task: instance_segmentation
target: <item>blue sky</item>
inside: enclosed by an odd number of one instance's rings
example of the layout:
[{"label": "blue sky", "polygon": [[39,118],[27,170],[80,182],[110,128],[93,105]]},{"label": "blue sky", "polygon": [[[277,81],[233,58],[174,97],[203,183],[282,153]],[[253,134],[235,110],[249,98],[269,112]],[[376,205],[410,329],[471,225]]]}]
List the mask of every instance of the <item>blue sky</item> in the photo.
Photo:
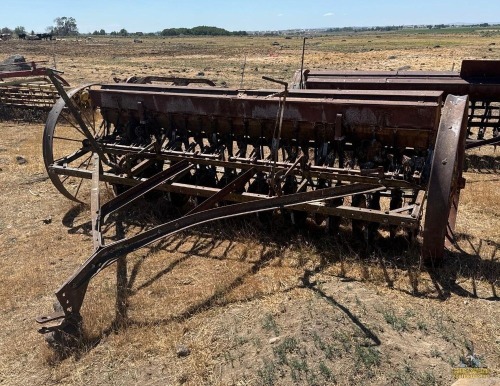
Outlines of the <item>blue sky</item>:
[{"label": "blue sky", "polygon": [[208,1],[190,0],[163,1],[157,0],[104,0],[100,1],[88,0],[4,0],[0,10],[0,27],[10,27],[23,26],[29,31],[44,32],[46,27],[53,25],[54,18],[65,16],[75,18],[80,32],[84,33],[103,28],[108,32],[124,28],[131,32],[154,32],[173,27],[192,27],[200,25],[216,26],[230,30],[269,30],[305,28],[414,24],[435,24],[461,22],[500,22],[500,1],[496,0],[313,0],[306,1],[292,0],[212,0]]}]

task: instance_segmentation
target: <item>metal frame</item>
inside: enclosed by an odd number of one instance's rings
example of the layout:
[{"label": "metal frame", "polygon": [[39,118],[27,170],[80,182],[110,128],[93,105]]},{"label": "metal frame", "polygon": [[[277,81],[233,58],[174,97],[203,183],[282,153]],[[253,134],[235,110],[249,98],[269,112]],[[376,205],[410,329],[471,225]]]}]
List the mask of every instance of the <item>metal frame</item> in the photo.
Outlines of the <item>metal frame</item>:
[{"label": "metal frame", "polygon": [[[467,149],[488,145],[496,145],[500,143],[500,60],[463,60],[461,67],[461,72],[445,71],[349,71],[333,70],[305,70],[296,72],[292,82],[292,88],[314,90],[366,90],[403,90],[410,92],[420,90],[439,90],[443,92],[445,97],[449,95],[468,95],[470,102],[469,107]],[[471,138],[473,128],[477,130],[477,139]],[[491,131],[491,135],[485,136],[485,131]]]},{"label": "metal frame", "polygon": [[[88,86],[67,93],[59,86],[62,97],[50,113],[44,132],[44,158],[47,170],[56,188],[69,199],[78,200],[63,183],[69,177],[92,181],[92,221],[95,253],[55,292],[63,311],[37,318],[42,333],[57,333],[77,330],[81,321],[80,311],[90,280],[119,257],[183,230],[215,220],[279,209],[283,211],[303,211],[337,218],[344,217],[369,224],[380,223],[390,227],[419,228],[427,192],[428,196],[423,256],[434,262],[442,260],[445,232],[453,230],[459,193],[463,185],[461,170],[465,143],[467,97],[448,96],[443,105],[440,92],[405,93],[386,91],[369,93],[287,90],[249,91],[125,84],[115,84],[93,89]],[[102,225],[110,214],[120,210],[152,190],[208,198],[185,215],[137,235],[106,245],[101,234]],[[354,168],[346,166],[340,148],[355,151],[367,142],[380,141],[388,148],[425,154],[431,171],[428,179],[422,169],[387,171],[383,166]],[[54,138],[64,112],[74,116],[73,130],[83,136],[79,150],[59,158],[54,157]],[[94,106],[99,108],[104,121],[99,132],[87,126],[91,123],[72,99],[87,88]],[[366,195],[392,197],[395,192],[411,199],[410,203],[396,205],[388,210],[372,205],[354,204],[355,199]],[[230,172],[233,177],[219,186],[203,183],[186,182],[184,178],[205,168],[219,174]],[[131,187],[99,208],[99,182]],[[121,143],[129,128],[150,133],[148,143]],[[326,148],[338,157],[338,166],[318,156]],[[85,157],[89,160],[86,167],[70,165]],[[297,186],[291,189],[286,187],[288,178],[297,179]],[[285,146],[301,148],[302,155],[293,153]],[[258,180],[267,184],[265,189],[252,187]],[[353,206],[342,204],[345,197],[352,197]],[[310,153],[314,148],[315,164],[311,164]],[[247,154],[247,142],[253,146],[252,154]],[[184,150],[178,148],[180,141],[184,143]],[[239,144],[236,153],[233,148],[235,142]],[[145,173],[151,170],[158,171],[153,175]],[[215,207],[221,200],[227,204]]]},{"label": "metal frame", "polygon": [[[8,64],[3,66],[32,66],[29,70],[2,71],[2,65],[0,65],[0,103],[5,106],[15,107],[14,108],[41,109],[50,110],[58,99],[60,95],[56,88],[56,83],[67,88],[71,85],[60,75],[62,72],[44,67],[38,67],[36,62],[27,63],[23,62],[21,63]],[[54,78],[49,80],[49,73]],[[3,81],[8,78],[10,81]]]},{"label": "metal frame", "polygon": [[[174,86],[187,86],[191,84],[200,84],[215,87],[216,85],[213,81],[203,78],[172,77],[160,76],[147,76],[141,77],[133,76],[126,79],[124,83],[143,84],[166,83],[172,84]],[[121,83],[121,79],[115,78],[114,79],[116,83]]]}]

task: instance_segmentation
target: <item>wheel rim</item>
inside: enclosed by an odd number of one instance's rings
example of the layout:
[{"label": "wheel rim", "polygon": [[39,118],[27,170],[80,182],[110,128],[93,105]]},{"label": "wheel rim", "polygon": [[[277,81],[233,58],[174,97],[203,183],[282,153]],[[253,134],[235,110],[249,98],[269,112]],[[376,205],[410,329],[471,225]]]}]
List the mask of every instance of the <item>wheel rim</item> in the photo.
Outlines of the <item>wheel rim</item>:
[{"label": "wheel rim", "polygon": [[454,230],[461,184],[467,125],[467,112],[468,100],[467,96],[455,96],[449,95],[445,102],[437,136],[428,188],[428,193],[423,238],[422,256],[426,262],[439,262],[443,257],[446,235],[450,236]]},{"label": "wheel rim", "polygon": [[[64,100],[60,98],[49,113],[43,136],[43,154],[45,166],[49,177],[58,191],[70,200],[81,203],[88,202],[88,196],[90,189],[91,181],[83,178],[69,176],[55,173],[50,167],[56,163],[87,170],[91,167],[92,152],[89,145],[83,143],[88,139],[73,118]],[[80,106],[80,114],[94,138],[99,138],[103,134],[100,128],[99,110],[91,105]],[[68,96],[79,104],[81,94],[90,89],[93,84],[89,84],[69,91]],[[69,155],[74,154],[79,150],[86,148],[74,159],[68,158]],[[85,97],[85,103],[90,103],[89,99]]]}]

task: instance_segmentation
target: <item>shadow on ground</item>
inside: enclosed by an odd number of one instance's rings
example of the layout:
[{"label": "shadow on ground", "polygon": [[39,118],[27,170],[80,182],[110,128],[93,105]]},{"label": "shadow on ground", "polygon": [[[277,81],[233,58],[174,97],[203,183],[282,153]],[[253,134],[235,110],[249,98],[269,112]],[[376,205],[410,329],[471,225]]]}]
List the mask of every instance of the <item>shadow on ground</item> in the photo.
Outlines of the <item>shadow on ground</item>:
[{"label": "shadow on ground", "polygon": [[[421,262],[418,251],[418,241],[411,242],[402,231],[394,239],[379,237],[374,245],[368,247],[364,241],[352,239],[347,222],[343,224],[341,233],[335,237],[328,235],[324,227],[309,221],[300,229],[287,225],[283,215],[274,215],[272,224],[263,224],[254,216],[219,221],[176,234],[144,249],[143,255],[128,270],[126,256],[117,260],[117,294],[115,306],[115,320],[98,336],[90,337],[84,335],[77,345],[71,349],[62,349],[56,356],[55,363],[73,355],[77,359],[94,347],[105,337],[113,332],[129,326],[148,327],[152,322],[146,323],[129,318],[127,314],[128,297],[146,290],[158,280],[172,272],[177,266],[193,256],[219,260],[231,259],[230,254],[234,241],[240,239],[243,233],[248,240],[254,239],[261,248],[259,258],[252,263],[249,269],[207,297],[186,308],[181,312],[168,318],[153,321],[155,325],[165,325],[186,320],[213,307],[223,307],[232,303],[225,296],[243,284],[250,277],[257,274],[271,262],[280,264],[283,250],[292,244],[313,246],[314,252],[319,258],[319,263],[312,269],[302,268],[302,276],[297,278],[297,284],[282,291],[288,291],[298,288],[307,288],[341,311],[377,346],[381,343],[377,335],[366,326],[344,305],[322,291],[310,277],[323,272],[333,264],[339,264],[341,268],[340,277],[349,278],[349,272],[345,265],[346,260],[358,262],[362,269],[381,268],[388,287],[394,285],[388,268],[407,272],[413,290],[397,289],[413,296],[442,300],[449,298],[452,294],[464,297],[478,297],[475,285],[476,281],[488,282],[491,287],[491,295],[484,300],[499,301],[496,289],[500,275],[500,264],[496,259],[499,244],[489,240],[480,240],[479,245],[474,245],[471,237],[465,234],[456,234],[456,251],[447,253],[443,264],[438,267],[425,267]],[[110,219],[104,230],[108,241],[117,240],[150,229],[156,225],[179,217],[179,210],[160,202],[151,203],[143,202]],[[181,255],[142,284],[134,288],[137,276],[152,253],[158,249]],[[68,233],[82,232],[91,236],[91,222],[78,223],[87,207],[75,205],[64,217],[63,224],[69,228]],[[432,293],[419,291],[418,280],[423,271],[428,273],[436,289]],[[470,279],[473,284],[472,292],[457,284],[458,277]],[[181,249],[188,233],[192,244],[190,250]],[[468,253],[459,247],[458,243],[468,243],[473,253]],[[484,254],[486,247],[489,254],[487,259]],[[256,294],[249,302],[262,295]],[[217,249],[216,257],[212,252]]]}]

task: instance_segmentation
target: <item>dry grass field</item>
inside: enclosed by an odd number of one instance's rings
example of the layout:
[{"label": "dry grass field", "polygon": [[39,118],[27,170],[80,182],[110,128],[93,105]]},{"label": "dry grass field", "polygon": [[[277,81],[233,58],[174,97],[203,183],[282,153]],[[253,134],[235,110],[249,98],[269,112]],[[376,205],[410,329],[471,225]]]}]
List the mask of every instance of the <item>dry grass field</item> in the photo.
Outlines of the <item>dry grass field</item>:
[{"label": "dry grass field", "polygon": [[[221,222],[185,232],[127,256],[127,289],[117,297],[115,265],[92,280],[83,309],[85,335],[80,347],[64,357],[51,351],[37,332],[34,317],[52,311],[53,293],[92,252],[90,209],[66,200],[51,184],[44,169],[41,148],[43,124],[3,121],[0,128],[0,385],[318,385],[450,385],[454,379],[453,371],[468,354],[494,376],[500,376],[500,261],[500,154],[492,149],[478,149],[468,157],[467,187],[462,193],[457,228],[458,247],[447,252],[445,266],[431,274],[419,262],[417,246],[382,244],[369,256],[354,245],[344,222],[341,241],[328,238],[324,227],[310,223],[300,232],[284,225],[278,216],[270,232],[252,218]],[[19,53],[29,60],[54,62],[73,86],[93,81],[106,82],[135,75],[171,75],[212,78],[219,86],[240,87],[242,65],[246,54],[245,88],[270,87],[262,75],[289,80],[300,65],[302,38],[266,37],[234,37],[226,38],[144,38],[142,43],[133,43],[133,38],[101,38],[45,42],[12,40],[0,43],[0,59]],[[443,70],[458,69],[462,59],[500,59],[500,33],[484,31],[470,34],[376,34],[316,37],[307,41],[306,68]],[[167,205],[142,203],[116,221],[129,232],[136,232],[178,214]],[[117,323],[117,305],[121,302],[127,304],[127,316]],[[107,240],[114,238],[118,231],[113,223],[106,231]],[[28,162],[19,164],[16,157],[22,157]]]}]

